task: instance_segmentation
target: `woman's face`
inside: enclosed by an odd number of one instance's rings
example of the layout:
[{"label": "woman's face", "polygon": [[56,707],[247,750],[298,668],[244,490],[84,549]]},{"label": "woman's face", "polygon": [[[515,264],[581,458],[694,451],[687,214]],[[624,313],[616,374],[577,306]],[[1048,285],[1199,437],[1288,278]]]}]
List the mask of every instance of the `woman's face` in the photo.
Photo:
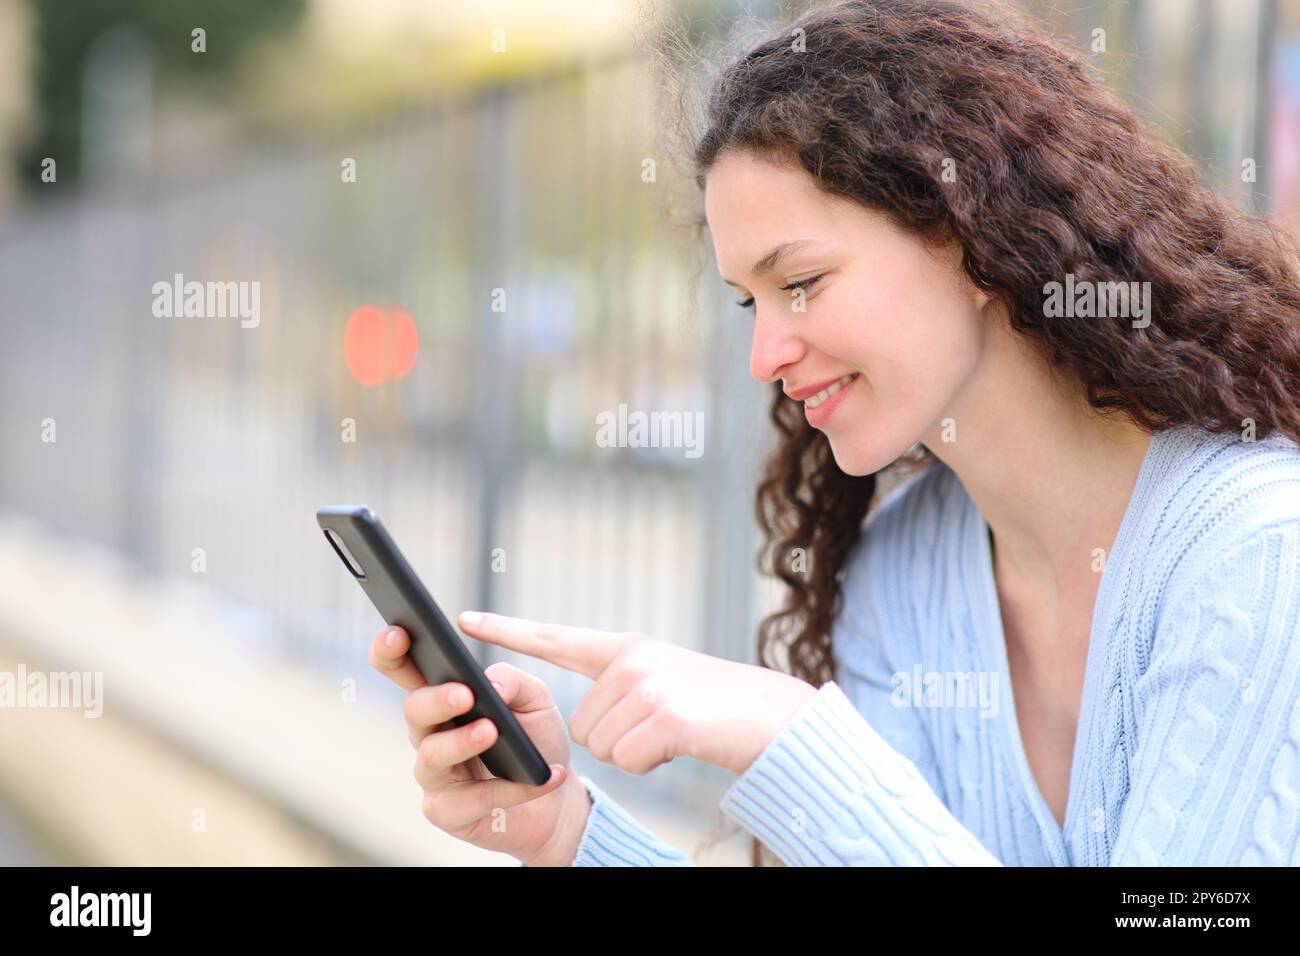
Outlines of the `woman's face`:
[{"label": "woman's face", "polygon": [[[941,436],[944,418],[955,413],[962,389],[977,371],[989,325],[980,314],[990,300],[970,283],[960,268],[960,246],[935,250],[868,207],[820,192],[811,177],[799,167],[775,164],[744,151],[723,152],[706,177],[705,206],[719,271],[743,303],[752,299],[754,318],[750,373],[761,382],[782,380],[785,393],[803,402],[808,423],[826,432],[839,468],[851,475],[865,475],[887,466],[920,441],[931,447]],[[792,244],[766,270],[761,261],[783,244]],[[823,390],[838,384],[840,389],[827,397]]]}]

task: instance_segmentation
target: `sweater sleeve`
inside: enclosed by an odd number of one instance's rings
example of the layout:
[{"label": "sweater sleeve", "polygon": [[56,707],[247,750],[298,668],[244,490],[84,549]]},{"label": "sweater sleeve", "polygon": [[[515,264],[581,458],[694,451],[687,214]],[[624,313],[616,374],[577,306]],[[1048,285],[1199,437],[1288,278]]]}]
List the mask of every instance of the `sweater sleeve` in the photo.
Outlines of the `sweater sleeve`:
[{"label": "sweater sleeve", "polygon": [[725,793],[721,805],[724,812],[771,848],[788,865],[1002,865],[951,813],[912,761],[891,747],[854,706],[836,681],[824,683]]},{"label": "sweater sleeve", "polygon": [[593,801],[585,829],[572,866],[695,866],[694,861],[683,851],[661,840],[627,813],[622,807],[586,776],[580,776]]},{"label": "sweater sleeve", "polygon": [[874,515],[876,533],[863,536],[847,561],[842,588],[844,602],[830,629],[836,679],[823,684],[723,795],[722,811],[766,844],[789,865],[1002,865],[954,815],[941,797],[941,782],[929,737],[915,708],[897,707],[892,700],[895,657],[915,658],[916,648],[890,642],[910,636],[914,628],[898,623],[899,611],[888,621],[880,608],[882,590],[894,596],[909,590],[909,582],[897,579],[899,563],[891,554],[878,558],[878,544],[896,542],[898,516],[884,503]]},{"label": "sweater sleeve", "polygon": [[1300,865],[1300,522],[1291,521],[1266,528],[1229,549],[1188,587],[1170,589],[1167,610],[1158,618],[1149,664],[1138,681],[1138,733],[1131,765],[1129,794],[1116,820],[1097,820],[1097,830],[1115,826],[1111,865]]}]

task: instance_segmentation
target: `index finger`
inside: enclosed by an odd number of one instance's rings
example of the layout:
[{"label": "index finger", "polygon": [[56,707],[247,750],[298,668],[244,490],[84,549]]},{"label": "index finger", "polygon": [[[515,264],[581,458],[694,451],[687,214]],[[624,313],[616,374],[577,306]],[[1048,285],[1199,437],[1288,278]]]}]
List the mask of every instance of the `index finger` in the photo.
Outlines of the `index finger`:
[{"label": "index finger", "polygon": [[544,660],[592,679],[596,678],[623,647],[633,639],[633,635],[535,621],[496,614],[465,611],[458,618],[458,626],[472,637]]}]

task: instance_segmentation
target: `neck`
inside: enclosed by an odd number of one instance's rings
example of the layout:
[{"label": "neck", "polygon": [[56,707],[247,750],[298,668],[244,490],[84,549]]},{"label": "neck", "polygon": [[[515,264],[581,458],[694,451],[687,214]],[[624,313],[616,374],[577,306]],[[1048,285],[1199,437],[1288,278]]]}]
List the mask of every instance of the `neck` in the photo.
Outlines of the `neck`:
[{"label": "neck", "polygon": [[[1098,580],[1096,548],[1108,558],[1129,501],[1151,436],[1124,417],[1103,417],[1086,403],[1081,387],[1050,367],[1025,337],[999,322],[990,322],[990,340],[980,362],[948,411],[923,439],[924,445],[953,469],[992,530],[1000,576],[1007,575],[1040,600],[1059,603],[1078,590],[1071,582]],[[944,419],[953,420],[956,440],[944,442]]]}]

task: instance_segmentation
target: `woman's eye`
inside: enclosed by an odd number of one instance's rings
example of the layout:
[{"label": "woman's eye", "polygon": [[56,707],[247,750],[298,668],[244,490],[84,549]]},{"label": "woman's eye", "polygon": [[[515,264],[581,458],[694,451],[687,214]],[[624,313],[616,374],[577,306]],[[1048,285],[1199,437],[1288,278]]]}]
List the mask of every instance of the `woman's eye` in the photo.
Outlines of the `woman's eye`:
[{"label": "woman's eye", "polygon": [[809,278],[789,283],[779,288],[784,291],[791,291],[801,289],[807,289],[826,274],[819,274]]},{"label": "woman's eye", "polygon": [[[783,291],[792,291],[800,289],[806,289],[825,276],[825,272],[806,279],[795,281],[779,287]],[[737,305],[743,308],[752,308],[754,304],[755,298],[751,297],[745,300],[736,302]]]}]

